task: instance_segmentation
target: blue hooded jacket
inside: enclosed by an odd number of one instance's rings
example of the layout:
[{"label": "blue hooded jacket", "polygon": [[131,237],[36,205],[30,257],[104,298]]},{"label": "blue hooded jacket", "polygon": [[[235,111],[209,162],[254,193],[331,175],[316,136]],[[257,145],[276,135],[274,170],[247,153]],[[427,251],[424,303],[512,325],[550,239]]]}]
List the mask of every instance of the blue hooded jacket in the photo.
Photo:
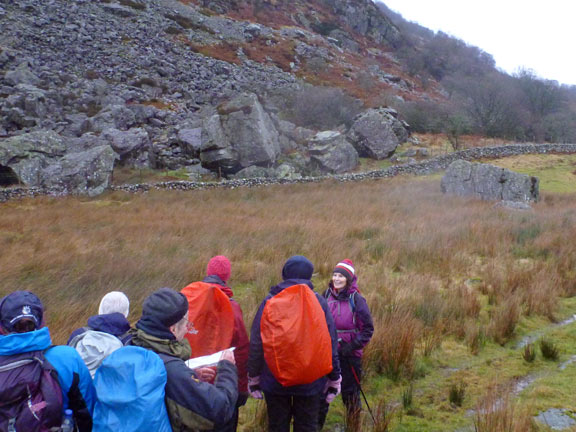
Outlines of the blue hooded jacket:
[{"label": "blue hooded jacket", "polygon": [[[313,264],[303,256],[293,256],[285,264],[282,272],[283,282],[271,288],[268,295],[261,304],[254,319],[251,330],[250,351],[248,363],[248,372],[251,377],[261,376],[260,384],[264,392],[281,395],[304,396],[319,394],[323,391],[327,378],[323,377],[311,383],[287,387],[279,383],[272,374],[265,362],[260,329],[262,314],[267,301],[284,289],[297,284],[306,284],[313,290],[314,288],[310,280],[313,273]],[[337,351],[337,334],[332,315],[329,310],[325,299],[315,292],[315,294],[324,312],[332,342],[332,359],[333,371],[326,376],[331,380],[336,380],[340,375],[340,366]],[[303,343],[313,343],[313,341],[303,341]]]},{"label": "blue hooded jacket", "polygon": [[74,348],[66,346],[53,346],[48,327],[43,327],[34,331],[23,333],[14,333],[6,335],[0,335],[0,356],[6,356],[33,351],[45,351],[45,357],[54,367],[58,374],[58,380],[62,391],[63,401],[63,409],[73,409],[75,421],[81,432],[92,430],[92,415],[96,396],[91,376],[82,359]]}]

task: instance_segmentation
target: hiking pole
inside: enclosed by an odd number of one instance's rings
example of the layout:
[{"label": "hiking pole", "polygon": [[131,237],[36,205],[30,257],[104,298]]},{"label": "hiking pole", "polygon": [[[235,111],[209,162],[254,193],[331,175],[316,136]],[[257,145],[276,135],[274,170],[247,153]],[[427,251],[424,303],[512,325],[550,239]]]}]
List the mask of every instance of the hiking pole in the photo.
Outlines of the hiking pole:
[{"label": "hiking pole", "polygon": [[374,424],[376,424],[376,420],[371,409],[361,385],[358,376],[354,367],[347,357],[345,357],[346,361],[348,364],[350,368],[361,393]]}]

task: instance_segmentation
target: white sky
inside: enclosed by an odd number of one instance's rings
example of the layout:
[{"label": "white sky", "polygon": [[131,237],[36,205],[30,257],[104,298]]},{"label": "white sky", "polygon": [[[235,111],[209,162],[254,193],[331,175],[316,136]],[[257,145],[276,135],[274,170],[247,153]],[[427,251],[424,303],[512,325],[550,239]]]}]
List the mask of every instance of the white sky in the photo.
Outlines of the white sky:
[{"label": "white sky", "polygon": [[381,0],[386,6],[402,15],[404,19],[415,22],[434,31],[440,30],[479,48],[493,56],[497,67],[511,74],[521,67],[532,69],[539,77],[556,81],[566,84],[576,85],[576,58],[574,45],[576,41],[576,0],[549,0],[545,1],[525,0],[484,0],[480,1],[458,0]]}]

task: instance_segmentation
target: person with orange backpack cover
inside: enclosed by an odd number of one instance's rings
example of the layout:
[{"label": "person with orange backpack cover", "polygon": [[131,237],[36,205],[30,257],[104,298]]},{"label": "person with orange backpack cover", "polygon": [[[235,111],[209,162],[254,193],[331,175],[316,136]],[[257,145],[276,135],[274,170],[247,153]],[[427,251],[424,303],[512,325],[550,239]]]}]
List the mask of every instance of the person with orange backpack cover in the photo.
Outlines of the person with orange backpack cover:
[{"label": "person with orange backpack cover", "polygon": [[337,337],[333,319],[325,299],[315,292],[311,280],[314,268],[312,263],[305,256],[292,256],[285,264],[282,271],[283,281],[272,288],[261,304],[254,319],[251,330],[250,351],[248,363],[248,383],[250,395],[257,399],[265,397],[268,413],[268,431],[273,432],[289,432],[293,418],[295,432],[313,432],[317,430],[321,396],[330,403],[340,391],[340,368],[337,350]]},{"label": "person with orange backpack cover", "polygon": [[[374,329],[373,323],[369,308],[365,299],[359,292],[356,272],[352,261],[346,258],[335,266],[329,287],[323,294],[333,317],[338,335],[338,351],[342,372],[342,384],[341,393],[343,402],[347,409],[348,416],[358,413],[361,409],[360,394],[361,389],[360,382],[362,375],[362,361],[363,349],[368,343],[373,335]],[[327,403],[322,403],[320,408],[319,429],[323,427],[329,407]]]},{"label": "person with orange backpack cover", "polygon": [[[206,272],[207,276],[201,281],[190,284],[181,291],[189,301],[189,317],[198,330],[198,334],[188,333],[187,338],[191,343],[193,350],[192,354],[194,357],[205,354],[213,354],[209,352],[194,353],[196,342],[205,350],[220,351],[232,347],[236,347],[233,353],[238,371],[238,398],[234,414],[228,423],[219,427],[218,432],[236,432],[238,423],[239,407],[245,405],[248,397],[247,368],[249,345],[249,340],[240,305],[234,300],[232,289],[227,285],[231,275],[231,264],[227,256],[219,255],[211,258],[207,265]],[[202,313],[202,310],[196,310],[198,294],[195,290],[215,289],[224,294],[216,297],[221,301],[223,297],[230,307],[226,307],[226,312],[214,310],[205,318],[192,316],[196,313]],[[205,319],[211,321],[211,325],[229,327],[224,329],[205,330],[210,333],[211,342],[207,348],[207,341],[200,323]],[[223,319],[219,322],[218,317],[211,314],[230,314],[230,317],[219,317]],[[215,336],[217,332],[221,337]],[[211,303],[207,300],[207,306]],[[218,338],[221,341],[213,341]],[[217,344],[212,347],[211,343]]]}]

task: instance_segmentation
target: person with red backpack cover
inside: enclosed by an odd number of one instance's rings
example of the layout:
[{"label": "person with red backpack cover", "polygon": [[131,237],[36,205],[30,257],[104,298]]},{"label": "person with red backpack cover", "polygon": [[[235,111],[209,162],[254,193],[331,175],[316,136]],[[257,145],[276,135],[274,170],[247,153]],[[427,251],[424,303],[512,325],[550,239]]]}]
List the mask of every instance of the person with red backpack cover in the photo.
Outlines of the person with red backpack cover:
[{"label": "person with red backpack cover", "polygon": [[[337,338],[334,323],[325,299],[313,291],[311,279],[314,268],[312,263],[305,256],[292,256],[285,264],[282,271],[283,282],[270,288],[270,292],[261,304],[254,319],[251,330],[250,350],[248,364],[248,380],[249,392],[254,398],[261,399],[265,396],[268,413],[268,430],[272,432],[288,432],[293,418],[294,424],[294,432],[312,432],[317,430],[321,394],[328,403],[332,401],[340,391],[340,367],[337,352]],[[322,336],[318,329],[309,328],[305,338],[297,341],[298,346],[290,347],[285,352],[293,352],[295,356],[300,352],[317,353],[319,357],[324,357],[328,349],[328,369],[319,377],[310,382],[310,374],[314,374],[315,370],[306,370],[297,364],[288,371],[291,360],[289,353],[282,358],[273,358],[267,346],[270,340],[266,335],[269,326],[277,324],[276,328],[282,329],[282,322],[274,323],[274,316],[268,308],[271,304],[291,291],[303,293],[297,300],[313,300],[309,310],[314,310],[321,314],[318,328],[323,326],[328,340],[317,340],[318,336]],[[298,325],[298,321],[305,321],[310,317],[296,316],[286,327],[290,333],[291,324]],[[297,380],[299,373],[307,376],[303,383],[291,385],[291,380]],[[298,306],[288,297],[282,306],[286,307]],[[281,314],[281,310],[274,310],[275,315]],[[278,369],[277,362],[284,366]],[[311,291],[300,291],[304,288]],[[286,382],[284,386],[280,381]]]},{"label": "person with red backpack cover", "polygon": [[90,374],[82,359],[74,348],[66,346],[52,346],[49,330],[44,324],[44,308],[38,297],[29,291],[16,291],[3,298],[0,302],[0,430],[7,431],[45,432],[61,426],[64,413],[67,409],[73,410],[73,419],[78,431],[92,431],[92,416],[95,400],[95,392]]},{"label": "person with red backpack cover", "polygon": [[[329,309],[334,319],[338,335],[338,354],[342,371],[342,399],[349,415],[359,412],[361,408],[360,395],[360,382],[362,374],[362,361],[363,349],[371,339],[374,329],[372,318],[366,300],[360,293],[358,288],[356,271],[351,260],[345,259],[337,264],[333,271],[332,279],[327,290],[322,294],[327,301]],[[327,403],[322,403],[320,408],[319,429],[323,427],[329,407]]]},{"label": "person with red backpack cover", "polygon": [[[248,397],[247,366],[249,346],[249,340],[244,321],[241,307],[233,298],[233,291],[228,285],[228,281],[231,276],[231,264],[228,258],[222,255],[211,257],[207,265],[206,272],[207,276],[202,281],[203,284],[208,284],[214,287],[221,291],[228,297],[233,314],[233,328],[231,342],[226,346],[221,346],[216,349],[221,350],[235,346],[234,356],[238,372],[238,398],[235,411],[232,417],[228,423],[217,428],[219,432],[233,432],[237,430],[239,410],[239,407],[245,405]],[[187,295],[186,287],[181,293]],[[205,336],[199,334],[199,336],[205,340]],[[187,287],[193,287],[197,284],[192,284]]]}]

